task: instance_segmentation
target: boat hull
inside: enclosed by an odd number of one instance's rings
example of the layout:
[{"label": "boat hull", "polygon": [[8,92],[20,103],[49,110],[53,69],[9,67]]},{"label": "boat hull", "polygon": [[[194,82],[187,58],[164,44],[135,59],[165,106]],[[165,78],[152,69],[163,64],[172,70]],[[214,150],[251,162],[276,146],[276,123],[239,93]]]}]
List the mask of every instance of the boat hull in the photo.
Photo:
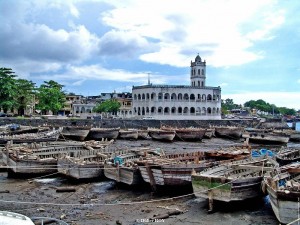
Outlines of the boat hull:
[{"label": "boat hull", "polygon": [[109,139],[107,140],[116,139],[118,137],[120,128],[91,128],[90,132],[88,136],[88,139],[96,140]]},{"label": "boat hull", "polygon": [[166,141],[172,141],[174,139],[175,135],[175,131],[171,131],[157,130],[153,131],[155,130],[149,130],[148,132],[150,137],[155,140]]},{"label": "boat hull", "polygon": [[61,134],[63,137],[68,139],[80,141],[84,141],[88,134],[89,134],[90,128],[80,127],[81,128],[75,127],[64,127]]},{"label": "boat hull", "polygon": [[272,207],[273,211],[280,223],[287,224],[298,219],[299,217],[299,203],[300,193],[298,192],[291,192],[287,194],[282,191],[275,191],[266,181],[266,185],[267,191],[269,195],[270,203]]}]

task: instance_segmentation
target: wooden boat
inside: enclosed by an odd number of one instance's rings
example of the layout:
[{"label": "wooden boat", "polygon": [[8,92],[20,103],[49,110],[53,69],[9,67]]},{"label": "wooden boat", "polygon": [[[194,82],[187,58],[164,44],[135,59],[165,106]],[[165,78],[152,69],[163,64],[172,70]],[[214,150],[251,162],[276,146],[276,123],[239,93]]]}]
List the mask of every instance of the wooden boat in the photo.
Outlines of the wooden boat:
[{"label": "wooden boat", "polygon": [[89,127],[84,127],[70,126],[66,126],[68,127],[63,127],[63,129],[61,133],[61,136],[64,138],[79,141],[84,141],[87,136],[89,133],[91,128]]},{"label": "wooden boat", "polygon": [[144,181],[143,180],[141,176],[140,171],[136,163],[135,164],[135,160],[139,159],[140,160],[146,157],[150,157],[156,154],[159,154],[154,150],[152,150],[148,148],[142,148],[138,149],[135,149],[129,150],[123,154],[121,154],[111,158],[111,159],[106,161],[104,165],[104,173],[107,178],[114,180],[117,182],[124,183],[128,185],[135,185],[139,184]]},{"label": "wooden boat", "polygon": [[242,127],[222,126],[216,126],[215,129],[215,135],[218,137],[232,139],[240,139],[242,136],[243,131],[244,133],[244,128]]},{"label": "wooden boat", "polygon": [[97,140],[107,139],[109,140],[113,139],[117,139],[117,136],[118,138],[120,128],[119,127],[117,128],[91,128],[90,133],[89,131],[88,139]]},{"label": "wooden boat", "polygon": [[89,146],[87,146],[81,142],[72,142],[47,142],[24,144],[7,144],[2,150],[2,158],[3,162],[7,167],[9,171],[15,174],[45,174],[57,172],[57,159],[65,155],[69,155],[73,157],[78,157],[93,149]]},{"label": "wooden boat", "polygon": [[171,141],[174,139],[176,132],[175,134],[175,130],[165,130],[154,128],[148,128],[148,133],[151,138],[155,140],[166,141]]},{"label": "wooden boat", "polygon": [[138,130],[136,129],[120,129],[119,132],[119,138],[122,139],[132,139],[130,140],[134,139],[134,140],[138,139]]},{"label": "wooden boat", "polygon": [[300,131],[293,130],[289,129],[286,129],[282,130],[273,130],[274,133],[277,134],[285,136],[289,136],[289,141],[294,142],[300,142]]},{"label": "wooden boat", "polygon": [[204,154],[206,159],[222,160],[235,159],[233,160],[243,159],[250,156],[251,152],[251,146],[247,145],[243,145],[241,146],[233,146],[216,150],[210,150],[204,151]]},{"label": "wooden boat", "polygon": [[13,141],[13,143],[27,143],[38,142],[55,141],[57,140],[63,128],[54,129],[53,127],[53,130],[40,132],[36,133],[29,133],[13,135],[0,135],[0,144],[5,144],[10,141]]},{"label": "wooden boat", "polygon": [[273,211],[280,223],[285,224],[296,224],[296,221],[299,221],[299,215],[300,183],[300,166],[299,162],[291,164],[279,168],[271,172],[270,175],[265,177],[263,186],[266,190],[269,196],[270,201]]},{"label": "wooden boat", "polygon": [[104,160],[108,158],[113,152],[108,150],[107,151],[107,147],[113,143],[113,140],[109,141],[87,141],[83,144],[89,151],[82,151],[74,157],[72,154],[67,153],[62,157],[58,158],[57,163],[58,172],[68,177],[76,179],[85,179],[98,178],[104,176],[103,170],[104,164]]},{"label": "wooden boat", "polygon": [[261,186],[264,174],[268,171],[272,170],[277,163],[266,157],[262,157],[260,158],[239,160],[209,168],[199,173],[192,173],[192,184],[195,196],[209,199],[209,210],[213,210],[213,200],[217,200],[227,202],[236,201],[240,201],[261,196],[262,196]]},{"label": "wooden boat", "polygon": [[175,136],[178,140],[187,141],[201,141],[203,138],[206,132],[206,129],[200,128],[191,127],[187,128],[177,128],[162,126],[164,127],[161,127],[162,130],[166,130],[171,131],[175,130],[175,132],[176,136]]},{"label": "wooden boat", "polygon": [[286,165],[295,162],[300,161],[300,148],[284,147],[276,154],[276,161],[281,165]]},{"label": "wooden boat", "polygon": [[1,224],[6,225],[13,225],[17,224],[28,225],[35,225],[32,220],[28,217],[22,214],[17,213],[13,212],[5,211],[0,211],[0,218]]},{"label": "wooden boat", "polygon": [[289,136],[272,133],[264,133],[248,132],[244,132],[242,135],[242,137],[249,140],[249,142],[257,143],[270,144],[287,144],[289,140]]}]

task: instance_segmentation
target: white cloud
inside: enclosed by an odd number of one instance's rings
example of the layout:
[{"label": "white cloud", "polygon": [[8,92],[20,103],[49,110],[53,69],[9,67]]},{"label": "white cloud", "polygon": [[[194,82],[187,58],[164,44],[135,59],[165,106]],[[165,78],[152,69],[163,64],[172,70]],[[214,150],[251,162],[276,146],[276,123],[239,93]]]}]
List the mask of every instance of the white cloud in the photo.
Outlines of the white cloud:
[{"label": "white cloud", "polygon": [[[266,40],[272,38],[272,31],[284,23],[284,11],[273,9],[274,1],[269,0],[261,1],[218,0],[206,1],[190,0],[182,4],[181,0],[154,1],[128,1],[125,6],[111,10],[103,15],[103,21],[108,25],[118,30],[125,31],[132,31],[151,40],[152,38],[160,46],[160,50],[155,50],[150,53],[141,55],[140,59],[149,62],[185,67],[181,59],[192,58],[198,51],[202,57],[207,59],[212,66],[222,66],[239,65],[265,57],[261,52],[250,51],[249,47],[253,46],[255,40]],[[215,43],[207,50],[203,50],[203,46],[199,47],[202,43],[205,47],[206,43]],[[181,53],[188,49],[193,49],[195,53],[188,55]],[[245,24],[250,25],[249,30],[242,26]]]},{"label": "white cloud", "polygon": [[252,92],[254,93],[250,93],[230,94],[222,94],[222,99],[233,99],[234,103],[239,104],[243,104],[248,101],[261,99],[268,103],[273,104],[274,104],[278,107],[282,107],[293,108],[296,110],[300,110],[300,101],[299,103],[300,96],[300,92]]}]

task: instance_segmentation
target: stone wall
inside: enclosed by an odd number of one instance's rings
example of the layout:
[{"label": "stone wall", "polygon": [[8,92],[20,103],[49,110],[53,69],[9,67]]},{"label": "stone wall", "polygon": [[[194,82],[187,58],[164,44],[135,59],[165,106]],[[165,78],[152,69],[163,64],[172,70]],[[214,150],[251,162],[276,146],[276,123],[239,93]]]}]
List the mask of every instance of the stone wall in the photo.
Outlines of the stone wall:
[{"label": "stone wall", "polygon": [[24,119],[14,118],[0,118],[0,125],[2,125],[14,123],[22,125],[35,126],[52,126],[56,127],[71,126],[82,126],[105,127],[136,128],[140,128],[140,129],[149,127],[158,128],[161,126],[184,127],[201,127],[206,128],[210,126],[235,126],[254,127],[259,124],[259,120],[125,120],[121,120],[105,119],[101,120],[83,119],[32,119],[28,118]]}]

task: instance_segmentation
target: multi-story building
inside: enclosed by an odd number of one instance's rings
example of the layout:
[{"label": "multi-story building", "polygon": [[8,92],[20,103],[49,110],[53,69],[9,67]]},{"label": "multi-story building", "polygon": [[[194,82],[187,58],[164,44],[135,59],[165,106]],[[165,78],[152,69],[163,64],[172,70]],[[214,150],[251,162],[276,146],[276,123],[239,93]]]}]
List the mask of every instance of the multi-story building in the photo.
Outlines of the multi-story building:
[{"label": "multi-story building", "polygon": [[221,119],[221,87],[212,87],[206,86],[206,62],[201,60],[201,56],[197,55],[194,62],[191,60],[190,81],[190,85],[155,85],[148,83],[148,85],[138,86],[133,86],[132,92],[133,100],[133,116],[143,117],[146,116],[151,116],[157,119],[173,119],[178,120],[189,119],[194,120],[217,119]]}]

